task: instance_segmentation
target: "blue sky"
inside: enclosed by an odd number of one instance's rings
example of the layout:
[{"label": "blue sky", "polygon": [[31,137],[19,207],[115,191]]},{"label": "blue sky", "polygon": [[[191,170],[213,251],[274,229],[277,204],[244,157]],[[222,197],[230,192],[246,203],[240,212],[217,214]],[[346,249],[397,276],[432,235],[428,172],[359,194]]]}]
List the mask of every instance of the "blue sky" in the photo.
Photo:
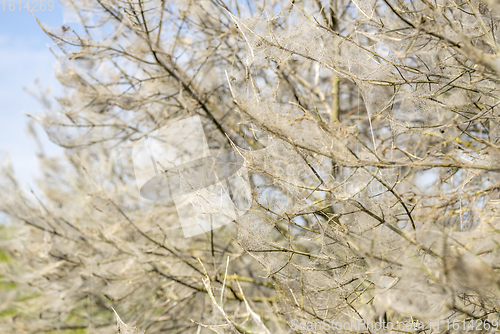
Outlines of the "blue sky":
[{"label": "blue sky", "polygon": [[[8,0],[6,0],[7,7],[5,11],[0,1],[0,153],[8,152],[19,180],[24,185],[33,184],[33,179],[37,176],[38,165],[36,154],[36,145],[27,132],[27,124],[28,118],[22,112],[35,113],[42,111],[42,106],[25,91],[26,87],[34,88],[34,83],[37,78],[44,87],[52,86],[57,93],[57,82],[54,76],[54,66],[56,61],[47,45],[52,45],[51,41],[43,32],[30,12],[23,8],[20,12],[18,2],[15,11],[8,11]],[[35,13],[39,20],[51,26],[61,26],[64,20],[62,6],[56,1],[53,11],[39,11]],[[37,126],[38,134],[43,140],[45,151],[49,155],[61,154],[62,150],[50,142],[40,126]]]}]

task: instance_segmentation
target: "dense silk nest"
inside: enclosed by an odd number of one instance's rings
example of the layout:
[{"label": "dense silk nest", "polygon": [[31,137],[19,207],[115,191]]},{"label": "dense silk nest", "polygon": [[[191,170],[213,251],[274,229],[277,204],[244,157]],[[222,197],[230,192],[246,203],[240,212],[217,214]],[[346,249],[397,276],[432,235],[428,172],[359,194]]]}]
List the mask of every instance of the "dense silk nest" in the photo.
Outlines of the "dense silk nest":
[{"label": "dense silk nest", "polygon": [[[64,88],[61,97],[42,96],[47,111],[35,117],[53,141],[66,149],[64,157],[39,156],[43,176],[31,192],[18,185],[6,158],[0,179],[0,210],[5,218],[0,237],[0,333],[256,333],[327,332],[324,323],[418,322],[428,329],[436,320],[445,323],[478,321],[491,326],[499,322],[499,173],[500,169],[498,3],[491,1],[395,1],[391,0],[345,1],[114,1],[75,0],[67,5],[76,21],[60,28],[41,27],[52,37],[59,64],[56,74]],[[199,115],[209,150],[233,152],[242,158],[251,197],[251,208],[220,228],[185,239],[177,210],[172,200],[142,198],[137,187],[132,154],[134,144],[170,123]],[[230,197],[236,201],[245,195],[234,190]]]}]

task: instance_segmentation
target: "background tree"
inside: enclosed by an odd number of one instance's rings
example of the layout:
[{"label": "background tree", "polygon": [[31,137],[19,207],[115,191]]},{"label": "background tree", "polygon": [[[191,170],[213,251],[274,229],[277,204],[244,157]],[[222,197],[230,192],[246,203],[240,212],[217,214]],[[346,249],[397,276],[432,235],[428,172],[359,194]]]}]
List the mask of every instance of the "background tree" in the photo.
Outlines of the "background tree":
[{"label": "background tree", "polygon": [[[39,192],[24,195],[5,166],[0,207],[9,216],[16,235],[4,246],[11,261],[3,262],[2,281],[16,285],[10,312],[1,315],[2,332],[29,333],[72,331],[107,334],[116,324],[113,307],[122,319],[149,333],[215,332],[290,333],[292,321],[411,321],[480,319],[498,324],[499,266],[498,173],[499,169],[498,118],[498,3],[465,0],[271,1],[105,1],[69,1],[81,20],[80,25],[43,29],[54,39],[54,53],[59,61],[58,77],[66,91],[53,102],[41,95],[48,111],[38,119],[52,140],[66,149],[65,159],[40,158],[44,176],[38,181]],[[135,185],[131,148],[135,141],[172,121],[200,114],[211,148],[231,147],[246,160],[253,196],[253,209],[229,225],[193,238],[183,238],[173,203],[141,200]]]}]

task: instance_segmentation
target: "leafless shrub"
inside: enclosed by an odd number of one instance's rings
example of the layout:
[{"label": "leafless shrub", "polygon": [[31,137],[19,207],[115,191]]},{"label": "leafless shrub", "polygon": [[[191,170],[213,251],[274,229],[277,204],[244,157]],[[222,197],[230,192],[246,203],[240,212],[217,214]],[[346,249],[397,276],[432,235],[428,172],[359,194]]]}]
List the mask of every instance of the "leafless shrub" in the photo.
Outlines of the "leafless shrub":
[{"label": "leafless shrub", "polygon": [[[2,244],[11,260],[0,264],[5,271],[2,281],[17,284],[10,311],[0,323],[3,332],[28,333],[85,329],[91,333],[109,333],[116,324],[112,309],[147,333],[215,332],[220,333],[289,333],[291,320],[319,322],[329,318],[339,322],[382,320],[394,323],[415,319],[428,325],[431,319],[498,321],[499,280],[498,235],[499,110],[498,5],[495,1],[448,0],[291,1],[246,2],[242,1],[80,1],[70,1],[81,20],[80,27],[43,28],[53,38],[60,65],[57,74],[67,91],[39,120],[53,141],[66,148],[66,159],[41,158],[43,174],[37,194],[24,194],[4,167],[0,209],[9,215],[16,236]],[[185,240],[172,203],[160,200],[151,203],[141,198],[135,186],[131,147],[137,140],[173,121],[198,114],[202,117],[210,148],[232,148],[245,159],[253,197],[252,209],[229,225]]]}]

